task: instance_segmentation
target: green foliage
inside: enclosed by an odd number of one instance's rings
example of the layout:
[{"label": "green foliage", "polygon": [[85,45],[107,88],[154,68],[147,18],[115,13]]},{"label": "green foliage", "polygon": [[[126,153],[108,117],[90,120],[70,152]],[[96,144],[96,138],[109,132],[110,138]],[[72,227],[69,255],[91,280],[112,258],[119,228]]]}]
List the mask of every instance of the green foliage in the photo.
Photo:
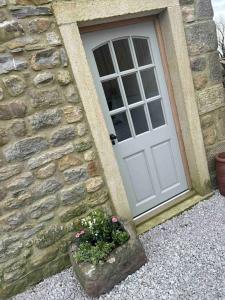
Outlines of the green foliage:
[{"label": "green foliage", "polygon": [[105,214],[102,210],[98,209],[89,214],[87,217],[81,220],[78,232],[75,235],[76,240],[75,240],[78,245],[78,250],[74,257],[77,262],[89,262],[93,264],[97,264],[101,261],[104,261],[113,249],[125,243],[129,238],[129,234],[125,230],[122,225],[115,216],[110,217]]}]

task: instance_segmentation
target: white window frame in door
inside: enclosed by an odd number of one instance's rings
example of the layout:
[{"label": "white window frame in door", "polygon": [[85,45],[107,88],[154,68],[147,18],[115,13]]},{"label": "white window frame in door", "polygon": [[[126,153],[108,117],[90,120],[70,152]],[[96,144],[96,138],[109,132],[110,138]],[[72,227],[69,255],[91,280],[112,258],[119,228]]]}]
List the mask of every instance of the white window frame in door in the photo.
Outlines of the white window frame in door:
[{"label": "white window frame in door", "polygon": [[108,132],[106,128],[92,77],[87,61],[80,34],[79,29],[92,25],[92,30],[96,30],[95,25],[102,24],[103,28],[107,28],[107,22],[112,22],[117,21],[117,27],[121,20],[135,18],[137,23],[139,17],[154,14],[158,14],[157,22],[163,32],[161,37],[165,44],[167,61],[169,73],[171,77],[171,89],[168,88],[170,92],[174,94],[175,101],[181,127],[181,132],[190,172],[190,178],[191,184],[195,192],[201,196],[208,195],[211,191],[209,174],[203,141],[198,111],[197,107],[184,30],[180,7],[179,0],[143,0],[139,1],[127,0],[122,1],[118,0],[110,1],[96,0],[94,6],[92,0],[81,1],[77,0],[69,2],[63,1],[54,3],[53,7],[75,79],[90,127],[103,169],[106,180],[111,196],[112,202],[118,215],[131,220],[130,210],[127,199],[111,144],[108,137]]}]

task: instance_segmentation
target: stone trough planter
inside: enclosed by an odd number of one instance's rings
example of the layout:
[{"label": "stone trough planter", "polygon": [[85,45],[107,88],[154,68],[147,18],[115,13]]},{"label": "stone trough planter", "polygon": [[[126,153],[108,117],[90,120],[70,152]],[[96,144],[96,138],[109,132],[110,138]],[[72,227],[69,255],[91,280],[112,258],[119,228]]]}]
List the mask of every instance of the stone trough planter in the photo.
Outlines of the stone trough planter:
[{"label": "stone trough planter", "polygon": [[114,249],[108,257],[106,261],[101,263],[96,266],[90,263],[77,263],[74,258],[77,248],[76,244],[71,245],[69,252],[72,266],[77,278],[81,284],[87,294],[92,297],[97,297],[103,294],[108,292],[117,284],[123,280],[129,275],[133,273],[139,269],[143,265],[147,262],[147,259],[142,245],[140,241],[136,236],[134,231],[130,225],[124,223],[124,227],[129,234],[131,238],[124,244]]}]

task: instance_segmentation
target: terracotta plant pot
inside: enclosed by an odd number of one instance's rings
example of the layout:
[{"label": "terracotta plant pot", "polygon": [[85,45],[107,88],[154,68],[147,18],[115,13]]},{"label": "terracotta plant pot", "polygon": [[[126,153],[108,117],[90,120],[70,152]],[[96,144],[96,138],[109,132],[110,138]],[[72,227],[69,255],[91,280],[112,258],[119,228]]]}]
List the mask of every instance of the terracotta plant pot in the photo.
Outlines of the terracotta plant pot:
[{"label": "terracotta plant pot", "polygon": [[225,152],[224,152],[216,155],[215,160],[216,158],[216,174],[217,182],[219,189],[221,195],[225,196]]}]

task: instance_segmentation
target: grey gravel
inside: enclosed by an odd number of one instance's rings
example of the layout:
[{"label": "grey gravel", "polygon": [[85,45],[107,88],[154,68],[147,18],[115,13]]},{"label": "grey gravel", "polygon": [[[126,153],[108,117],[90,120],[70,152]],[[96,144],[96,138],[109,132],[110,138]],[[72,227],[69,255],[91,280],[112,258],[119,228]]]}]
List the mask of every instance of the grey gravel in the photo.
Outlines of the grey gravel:
[{"label": "grey gravel", "polygon": [[[153,229],[141,236],[149,261],[147,264],[134,274],[130,275],[127,279],[117,286],[108,294],[100,297],[101,300],[110,299],[136,300],[141,299],[173,300],[177,299],[182,300],[187,299],[206,300],[225,299],[225,198],[220,195],[217,191],[213,197],[200,203],[193,208]],[[15,300],[87,300],[91,299],[85,295],[79,284],[73,276],[71,268],[47,279],[28,291],[13,298]]]}]

